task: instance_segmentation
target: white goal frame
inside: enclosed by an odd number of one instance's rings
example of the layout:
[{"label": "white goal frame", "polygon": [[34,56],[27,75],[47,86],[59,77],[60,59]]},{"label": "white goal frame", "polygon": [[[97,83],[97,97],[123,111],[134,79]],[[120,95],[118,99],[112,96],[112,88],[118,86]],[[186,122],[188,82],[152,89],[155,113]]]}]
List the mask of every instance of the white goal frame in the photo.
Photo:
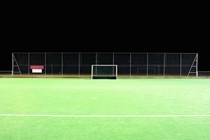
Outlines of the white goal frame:
[{"label": "white goal frame", "polygon": [[[100,64],[93,64],[95,65],[91,65],[91,79],[94,79],[94,76],[103,77],[111,77],[109,78],[114,77],[117,79],[118,75],[118,65],[113,65],[115,64],[111,65],[107,65],[103,64],[104,65]],[[94,75],[94,67],[97,67],[95,66],[104,67],[115,67],[115,75]]]}]

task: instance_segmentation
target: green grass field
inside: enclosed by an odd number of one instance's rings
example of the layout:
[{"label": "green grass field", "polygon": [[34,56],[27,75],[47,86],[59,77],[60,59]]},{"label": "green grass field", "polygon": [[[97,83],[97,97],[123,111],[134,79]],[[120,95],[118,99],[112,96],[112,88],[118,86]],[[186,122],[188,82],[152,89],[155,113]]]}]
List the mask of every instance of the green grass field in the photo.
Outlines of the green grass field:
[{"label": "green grass field", "polygon": [[0,140],[210,140],[210,79],[131,79],[105,80],[78,79],[61,78],[0,78]]}]

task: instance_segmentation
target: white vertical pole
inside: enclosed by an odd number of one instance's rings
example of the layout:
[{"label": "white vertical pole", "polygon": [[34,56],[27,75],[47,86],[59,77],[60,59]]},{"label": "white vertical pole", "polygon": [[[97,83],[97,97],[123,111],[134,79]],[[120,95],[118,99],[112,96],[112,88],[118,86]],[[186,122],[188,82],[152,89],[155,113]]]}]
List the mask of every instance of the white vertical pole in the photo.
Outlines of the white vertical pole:
[{"label": "white vertical pole", "polygon": [[180,76],[182,76],[182,53],[180,53]]},{"label": "white vertical pole", "polygon": [[198,52],[196,55],[196,77],[198,77]]},{"label": "white vertical pole", "polygon": [[147,77],[148,75],[148,52],[147,54]]},{"label": "white vertical pole", "polygon": [[118,78],[118,66],[116,65],[115,64],[116,68],[116,78]]},{"label": "white vertical pole", "polygon": [[47,67],[46,64],[46,51],[45,54],[45,67],[44,65],[45,72],[45,76],[46,74]]},{"label": "white vertical pole", "polygon": [[131,78],[131,74],[132,66],[131,67],[132,63],[132,54],[130,52],[130,71],[129,69],[130,73],[128,74],[130,74],[130,78]]},{"label": "white vertical pole", "polygon": [[162,55],[164,55],[163,64],[163,74],[165,77],[165,53]]},{"label": "white vertical pole", "polygon": [[91,79],[93,79],[93,65],[91,65]]},{"label": "white vertical pole", "polygon": [[14,74],[14,60],[13,56],[14,54],[12,52],[12,72],[11,73],[13,77]]},{"label": "white vertical pole", "polygon": [[[113,54],[113,57],[112,58],[113,58],[112,62],[113,61],[113,65],[114,65],[114,52],[112,54]],[[114,74],[114,72],[117,72],[117,71],[114,71],[115,69],[113,69],[113,74]],[[117,73],[116,73],[116,76],[117,76]],[[117,67],[116,67],[117,68]],[[117,78],[117,77],[116,78]]]},{"label": "white vertical pole", "polygon": [[63,51],[61,54],[61,73],[63,76]]}]

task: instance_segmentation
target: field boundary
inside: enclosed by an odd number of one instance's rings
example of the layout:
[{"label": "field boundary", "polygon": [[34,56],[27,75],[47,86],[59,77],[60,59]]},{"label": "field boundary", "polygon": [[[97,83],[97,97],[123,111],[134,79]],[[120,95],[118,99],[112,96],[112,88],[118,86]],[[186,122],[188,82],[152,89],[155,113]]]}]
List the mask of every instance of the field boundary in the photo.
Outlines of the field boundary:
[{"label": "field boundary", "polygon": [[[0,78],[71,78],[82,79],[80,78],[85,79],[91,79],[91,75],[86,74],[78,75],[68,74],[58,75],[54,75],[46,74],[48,75],[42,74],[21,74],[23,75],[15,74],[14,75],[8,74],[1,74],[0,72]],[[210,77],[206,76],[197,76],[199,77],[191,76],[187,76],[171,75],[160,76],[158,75],[147,75],[149,76],[143,75],[118,75],[118,79],[149,79],[147,78],[152,79],[172,79],[176,78],[181,79],[189,79],[210,78]]]},{"label": "field boundary", "polygon": [[83,114],[85,115],[75,114],[70,115],[58,114],[0,114],[0,117],[59,117],[76,118],[173,118],[186,117],[190,118],[189,117],[193,118],[194,117],[210,117],[210,114],[176,114],[166,115],[168,114],[164,115],[122,115],[124,114],[120,115],[99,115],[101,114],[95,115],[87,115]]}]

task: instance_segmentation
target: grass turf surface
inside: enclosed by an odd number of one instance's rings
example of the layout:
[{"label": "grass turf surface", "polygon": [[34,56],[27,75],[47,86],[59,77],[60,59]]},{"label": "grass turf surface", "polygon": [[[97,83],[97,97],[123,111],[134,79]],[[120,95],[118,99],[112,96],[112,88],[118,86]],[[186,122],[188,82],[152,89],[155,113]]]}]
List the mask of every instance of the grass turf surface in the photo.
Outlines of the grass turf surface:
[{"label": "grass turf surface", "polygon": [[[210,79],[129,79],[107,80],[74,79],[50,78],[2,78],[0,81],[0,115],[4,114],[49,115],[127,115],[203,115],[210,115]],[[28,116],[23,117],[11,116],[0,116],[0,139],[7,140],[28,140],[52,140],[57,139],[86,140],[124,140],[155,140],[209,140],[210,136],[210,117],[129,117],[85,117],[87,118],[77,117]]]}]

